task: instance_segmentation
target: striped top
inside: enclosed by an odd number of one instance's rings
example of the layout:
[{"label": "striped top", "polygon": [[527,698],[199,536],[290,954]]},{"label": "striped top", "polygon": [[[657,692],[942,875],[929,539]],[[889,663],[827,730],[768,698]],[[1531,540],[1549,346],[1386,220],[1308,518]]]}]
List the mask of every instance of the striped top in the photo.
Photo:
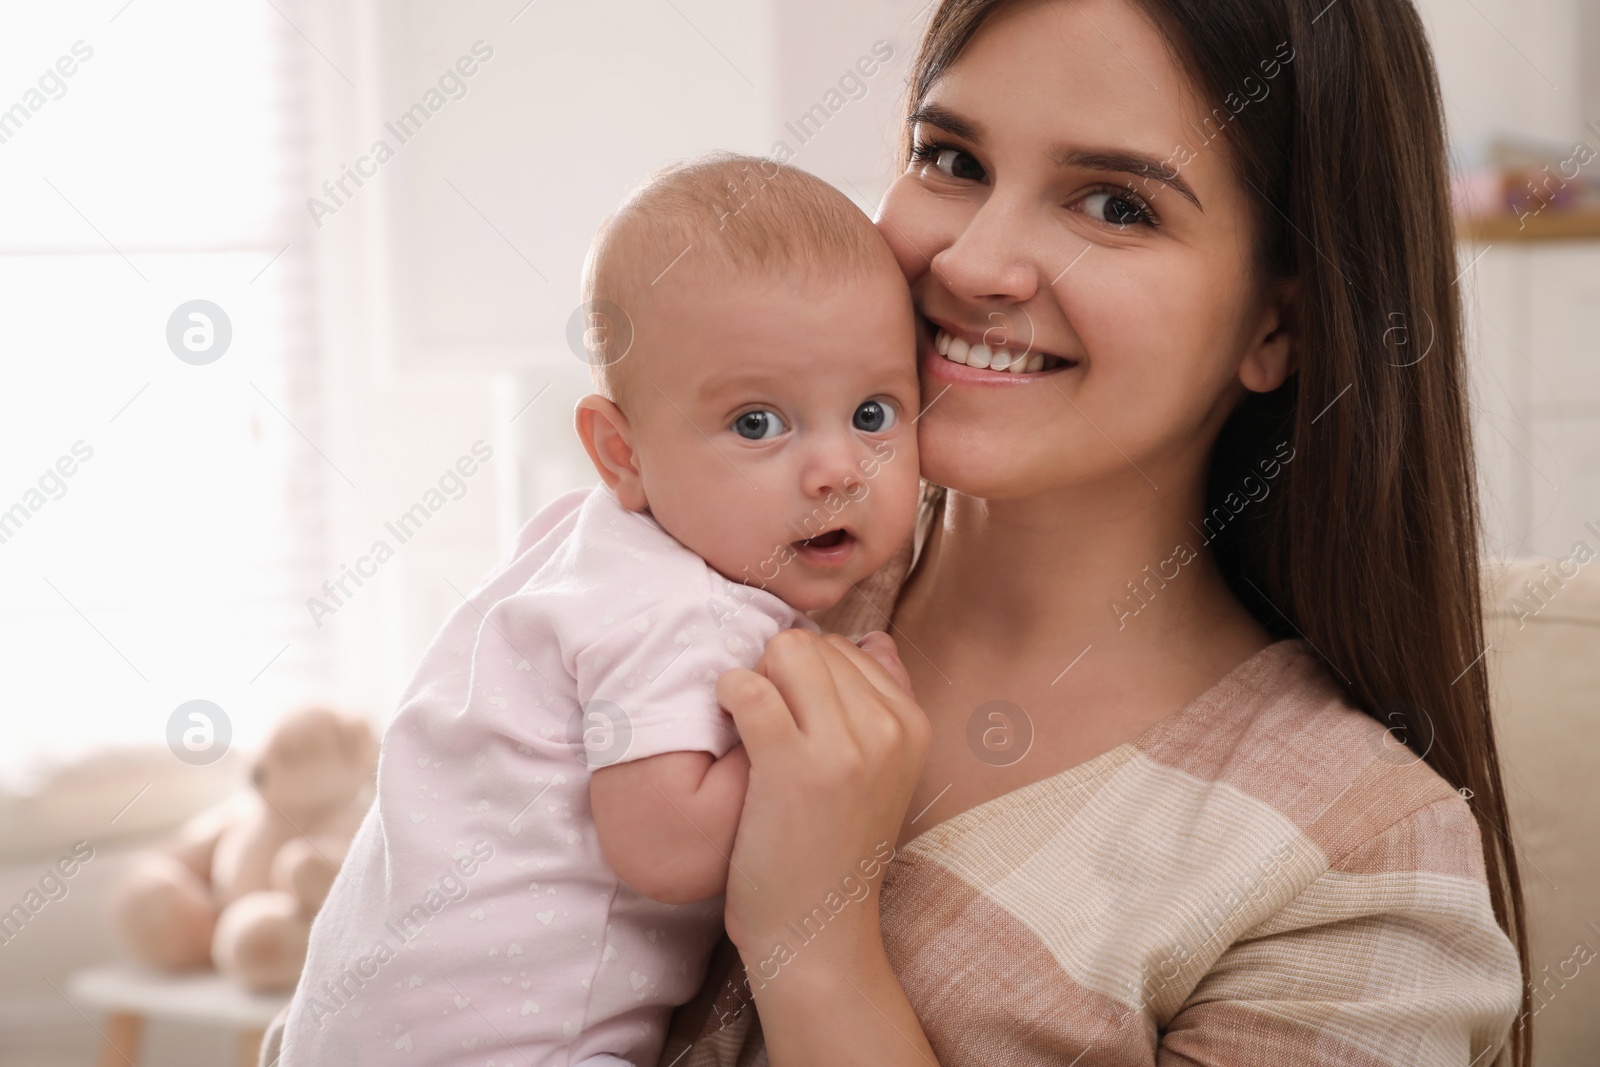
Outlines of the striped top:
[{"label": "striped top", "polygon": [[[1477,821],[1464,797],[1346,698],[1305,641],[1284,639],[1254,654],[1185,708],[1130,741],[1080,765],[983,803],[918,835],[900,849],[884,880],[880,920],[889,959],[943,1067],[1194,1064],[1234,1067],[1469,1065],[1509,1063],[1509,1036],[1521,1002],[1516,950],[1493,918]],[[725,938],[700,999],[680,1009],[660,1064],[681,1067],[760,1067],[768,1062],[743,971]]]}]

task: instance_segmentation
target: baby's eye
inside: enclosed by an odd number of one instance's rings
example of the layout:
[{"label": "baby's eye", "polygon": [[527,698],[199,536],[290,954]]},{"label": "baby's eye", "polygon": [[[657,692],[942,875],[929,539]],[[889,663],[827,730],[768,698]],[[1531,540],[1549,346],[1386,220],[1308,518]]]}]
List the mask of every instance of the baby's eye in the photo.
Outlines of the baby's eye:
[{"label": "baby's eye", "polygon": [[894,426],[898,418],[893,408],[876,400],[868,400],[859,405],[853,416],[853,425],[856,429],[866,432],[880,432]]},{"label": "baby's eye", "polygon": [[770,438],[782,433],[786,427],[777,414],[769,410],[753,410],[742,414],[734,420],[733,427],[735,432],[750,440],[761,440]]}]

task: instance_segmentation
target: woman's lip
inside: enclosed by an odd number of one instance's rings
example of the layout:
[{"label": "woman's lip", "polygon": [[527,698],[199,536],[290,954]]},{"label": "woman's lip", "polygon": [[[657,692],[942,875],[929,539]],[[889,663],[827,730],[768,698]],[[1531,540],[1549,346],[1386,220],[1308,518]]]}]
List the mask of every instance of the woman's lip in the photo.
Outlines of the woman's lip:
[{"label": "woman's lip", "polygon": [[1078,365],[1071,362],[1051,370],[1028,373],[1018,373],[975,368],[954,362],[940,355],[934,347],[932,335],[922,340],[920,357],[924,374],[929,378],[943,383],[998,387],[1016,387],[1051,381],[1055,375],[1072,369]]}]

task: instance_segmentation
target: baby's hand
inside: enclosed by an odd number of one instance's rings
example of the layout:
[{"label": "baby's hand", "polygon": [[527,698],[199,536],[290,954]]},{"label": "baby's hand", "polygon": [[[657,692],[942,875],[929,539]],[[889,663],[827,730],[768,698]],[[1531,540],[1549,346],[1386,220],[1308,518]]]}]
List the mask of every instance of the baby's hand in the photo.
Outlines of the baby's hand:
[{"label": "baby's hand", "polygon": [[592,773],[590,784],[591,810],[604,857],[620,878],[641,894],[667,904],[686,904],[724,895],[731,853],[748,782],[749,760],[741,744],[717,760],[704,751],[671,752],[601,768]]},{"label": "baby's hand", "polygon": [[896,644],[885,631],[875,630],[864,635],[856,644],[880,663],[905,693],[912,694],[912,685],[908,673],[899,657]]}]

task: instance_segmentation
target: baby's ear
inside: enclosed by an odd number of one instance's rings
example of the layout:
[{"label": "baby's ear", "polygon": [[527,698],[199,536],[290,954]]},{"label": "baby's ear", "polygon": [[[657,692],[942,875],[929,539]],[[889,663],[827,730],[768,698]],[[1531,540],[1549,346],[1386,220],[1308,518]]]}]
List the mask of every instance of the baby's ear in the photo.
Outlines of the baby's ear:
[{"label": "baby's ear", "polygon": [[584,396],[577,403],[574,414],[576,431],[599,475],[606,485],[613,490],[622,505],[632,511],[643,511],[647,505],[640,474],[632,429],[626,417],[616,404],[602,395],[592,393]]}]

